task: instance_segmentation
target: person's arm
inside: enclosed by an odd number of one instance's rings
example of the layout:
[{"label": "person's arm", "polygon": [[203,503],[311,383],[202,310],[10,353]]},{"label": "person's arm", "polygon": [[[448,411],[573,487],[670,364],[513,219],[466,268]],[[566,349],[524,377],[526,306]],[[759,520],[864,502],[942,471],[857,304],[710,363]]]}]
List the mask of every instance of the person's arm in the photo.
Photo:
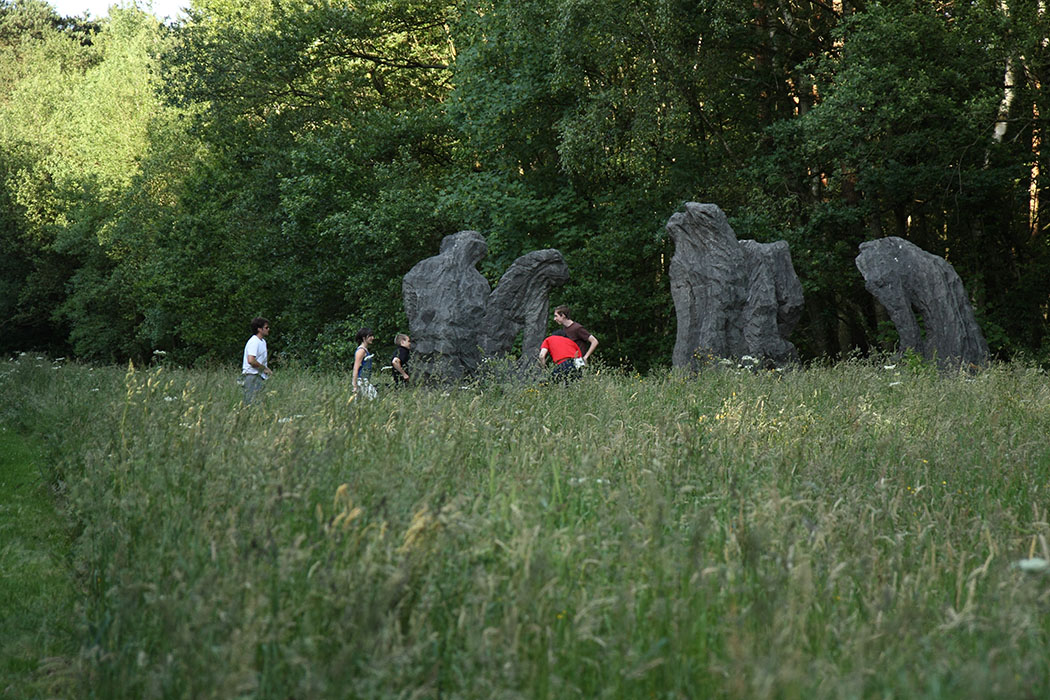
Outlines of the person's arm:
[{"label": "person's arm", "polygon": [[262,365],[257,359],[255,355],[248,355],[248,363],[253,367],[259,370],[264,374],[268,375],[271,374],[271,370],[266,366]]},{"label": "person's arm", "polygon": [[598,345],[598,340],[592,335],[588,335],[588,341],[590,345],[587,351],[583,356],[584,363],[586,362]]},{"label": "person's arm", "polygon": [[541,367],[545,367],[546,363],[546,358],[548,353],[548,349],[542,346],[539,355],[539,362]]},{"label": "person's arm", "polygon": [[357,392],[358,388],[357,381],[358,374],[366,351],[362,348],[358,348],[355,352],[352,376],[352,388],[353,392]]},{"label": "person's arm", "polygon": [[403,379],[407,381],[409,379],[409,375],[402,369],[402,365],[400,357],[394,357],[392,361],[392,365],[396,371],[400,374]]}]

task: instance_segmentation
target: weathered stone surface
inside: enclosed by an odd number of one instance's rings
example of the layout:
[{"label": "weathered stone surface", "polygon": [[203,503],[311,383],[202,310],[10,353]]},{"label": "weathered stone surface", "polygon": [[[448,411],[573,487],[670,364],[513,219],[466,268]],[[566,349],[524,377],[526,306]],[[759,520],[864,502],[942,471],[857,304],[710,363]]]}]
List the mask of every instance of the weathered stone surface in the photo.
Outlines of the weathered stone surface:
[{"label": "weathered stone surface", "polygon": [[510,351],[519,332],[523,332],[521,364],[535,363],[542,341],[546,334],[550,289],[569,282],[569,270],[561,253],[553,248],[532,252],[517,258],[500,280],[488,300],[481,346],[486,357],[498,357]]},{"label": "weathered stone surface", "polygon": [[797,358],[797,351],[787,338],[799,320],[803,301],[801,284],[794,272],[786,242],[763,244],[753,241],[738,241],[722,210],[714,204],[686,203],[685,211],[674,214],[668,222],[667,229],[676,245],[670,265],[671,289],[676,311],[678,327],[672,361],[676,368],[693,368],[711,358],[740,358],[748,354],[767,363],[784,364]]},{"label": "weathered stone surface", "polygon": [[490,288],[488,282],[475,267],[488,251],[484,236],[475,231],[463,231],[444,237],[439,255],[420,261],[403,277],[403,301],[415,347],[413,365],[426,376],[435,375],[454,379],[474,371],[481,360],[480,340]]},{"label": "weathered stone surface", "polygon": [[787,340],[800,319],[804,300],[802,286],[793,268],[788,243],[783,241],[765,244],[750,240],[740,241],[748,271],[748,294],[743,313],[743,330],[745,343],[751,356],[779,365],[797,361],[798,353],[794,345]]},{"label": "weathered stone surface", "polygon": [[553,249],[536,251],[519,257],[506,272],[493,292],[476,266],[488,250],[484,238],[476,231],[465,231],[443,238],[440,254],[416,264],[403,279],[404,305],[415,347],[413,366],[425,377],[456,379],[475,372],[483,357],[497,357],[510,351],[519,332],[523,332],[523,347],[519,367],[534,365],[545,333],[550,289],[569,281],[569,270],[560,252]]},{"label": "weathered stone surface", "polygon": [[948,262],[899,237],[888,237],[862,243],[855,262],[865,280],[865,287],[885,308],[898,331],[902,350],[910,348],[927,359],[935,359],[942,366],[961,363],[978,365],[987,363],[989,356],[988,346],[976,321],[973,310],[960,279]]},{"label": "weathered stone surface", "polygon": [[739,357],[747,353],[744,340],[742,312],[747,299],[747,277],[743,262],[743,252],[722,210],[714,204],[685,203],[685,211],[674,213],[665,226],[676,246],[670,264],[671,290],[677,317],[677,334],[672,360],[675,367],[694,367],[694,355],[721,357]]}]

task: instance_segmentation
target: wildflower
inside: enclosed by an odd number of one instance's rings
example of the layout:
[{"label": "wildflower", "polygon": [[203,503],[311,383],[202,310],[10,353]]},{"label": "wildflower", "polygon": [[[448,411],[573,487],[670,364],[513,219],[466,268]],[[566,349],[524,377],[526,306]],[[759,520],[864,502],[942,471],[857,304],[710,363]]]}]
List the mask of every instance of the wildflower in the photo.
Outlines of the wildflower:
[{"label": "wildflower", "polygon": [[893,365],[887,365],[883,366],[883,369],[886,370],[891,370],[896,369],[896,365],[895,364]]},{"label": "wildflower", "polygon": [[888,386],[892,387],[895,386],[901,385],[903,383],[900,381],[894,381],[896,382],[891,382]]},{"label": "wildflower", "polygon": [[1038,557],[1034,557],[1017,561],[1012,566],[1026,572],[1037,573],[1050,571],[1050,563],[1045,559]]},{"label": "wildflower", "polygon": [[160,350],[159,349],[153,351],[153,355],[159,356],[163,356],[167,354],[166,351]]}]

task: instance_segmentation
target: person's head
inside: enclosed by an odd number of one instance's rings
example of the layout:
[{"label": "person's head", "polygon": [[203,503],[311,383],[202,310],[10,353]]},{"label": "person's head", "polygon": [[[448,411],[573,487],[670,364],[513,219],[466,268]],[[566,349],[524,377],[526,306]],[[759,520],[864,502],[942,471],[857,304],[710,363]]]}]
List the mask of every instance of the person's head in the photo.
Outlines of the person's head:
[{"label": "person's head", "polygon": [[411,343],[410,338],[407,334],[401,333],[397,333],[394,339],[395,346],[400,346],[410,350]]},{"label": "person's head", "polygon": [[559,305],[554,310],[554,321],[564,326],[568,326],[572,323],[571,318],[571,313],[569,307],[565,305]]},{"label": "person's head", "polygon": [[368,327],[364,327],[359,330],[356,335],[356,341],[360,344],[367,345],[374,337],[372,329]]},{"label": "person's head", "polygon": [[269,321],[263,317],[256,317],[251,322],[251,331],[252,335],[259,335],[260,331],[263,336],[267,335],[269,331]]}]

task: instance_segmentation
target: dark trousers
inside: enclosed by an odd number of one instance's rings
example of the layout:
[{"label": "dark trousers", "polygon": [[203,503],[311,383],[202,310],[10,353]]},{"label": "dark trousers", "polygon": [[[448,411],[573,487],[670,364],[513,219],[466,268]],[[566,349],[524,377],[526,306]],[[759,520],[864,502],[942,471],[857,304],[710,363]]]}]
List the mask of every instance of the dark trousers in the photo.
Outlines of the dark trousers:
[{"label": "dark trousers", "polygon": [[554,366],[551,376],[552,380],[566,383],[579,379],[582,375],[581,370],[576,367],[572,359],[566,359],[561,363]]}]

